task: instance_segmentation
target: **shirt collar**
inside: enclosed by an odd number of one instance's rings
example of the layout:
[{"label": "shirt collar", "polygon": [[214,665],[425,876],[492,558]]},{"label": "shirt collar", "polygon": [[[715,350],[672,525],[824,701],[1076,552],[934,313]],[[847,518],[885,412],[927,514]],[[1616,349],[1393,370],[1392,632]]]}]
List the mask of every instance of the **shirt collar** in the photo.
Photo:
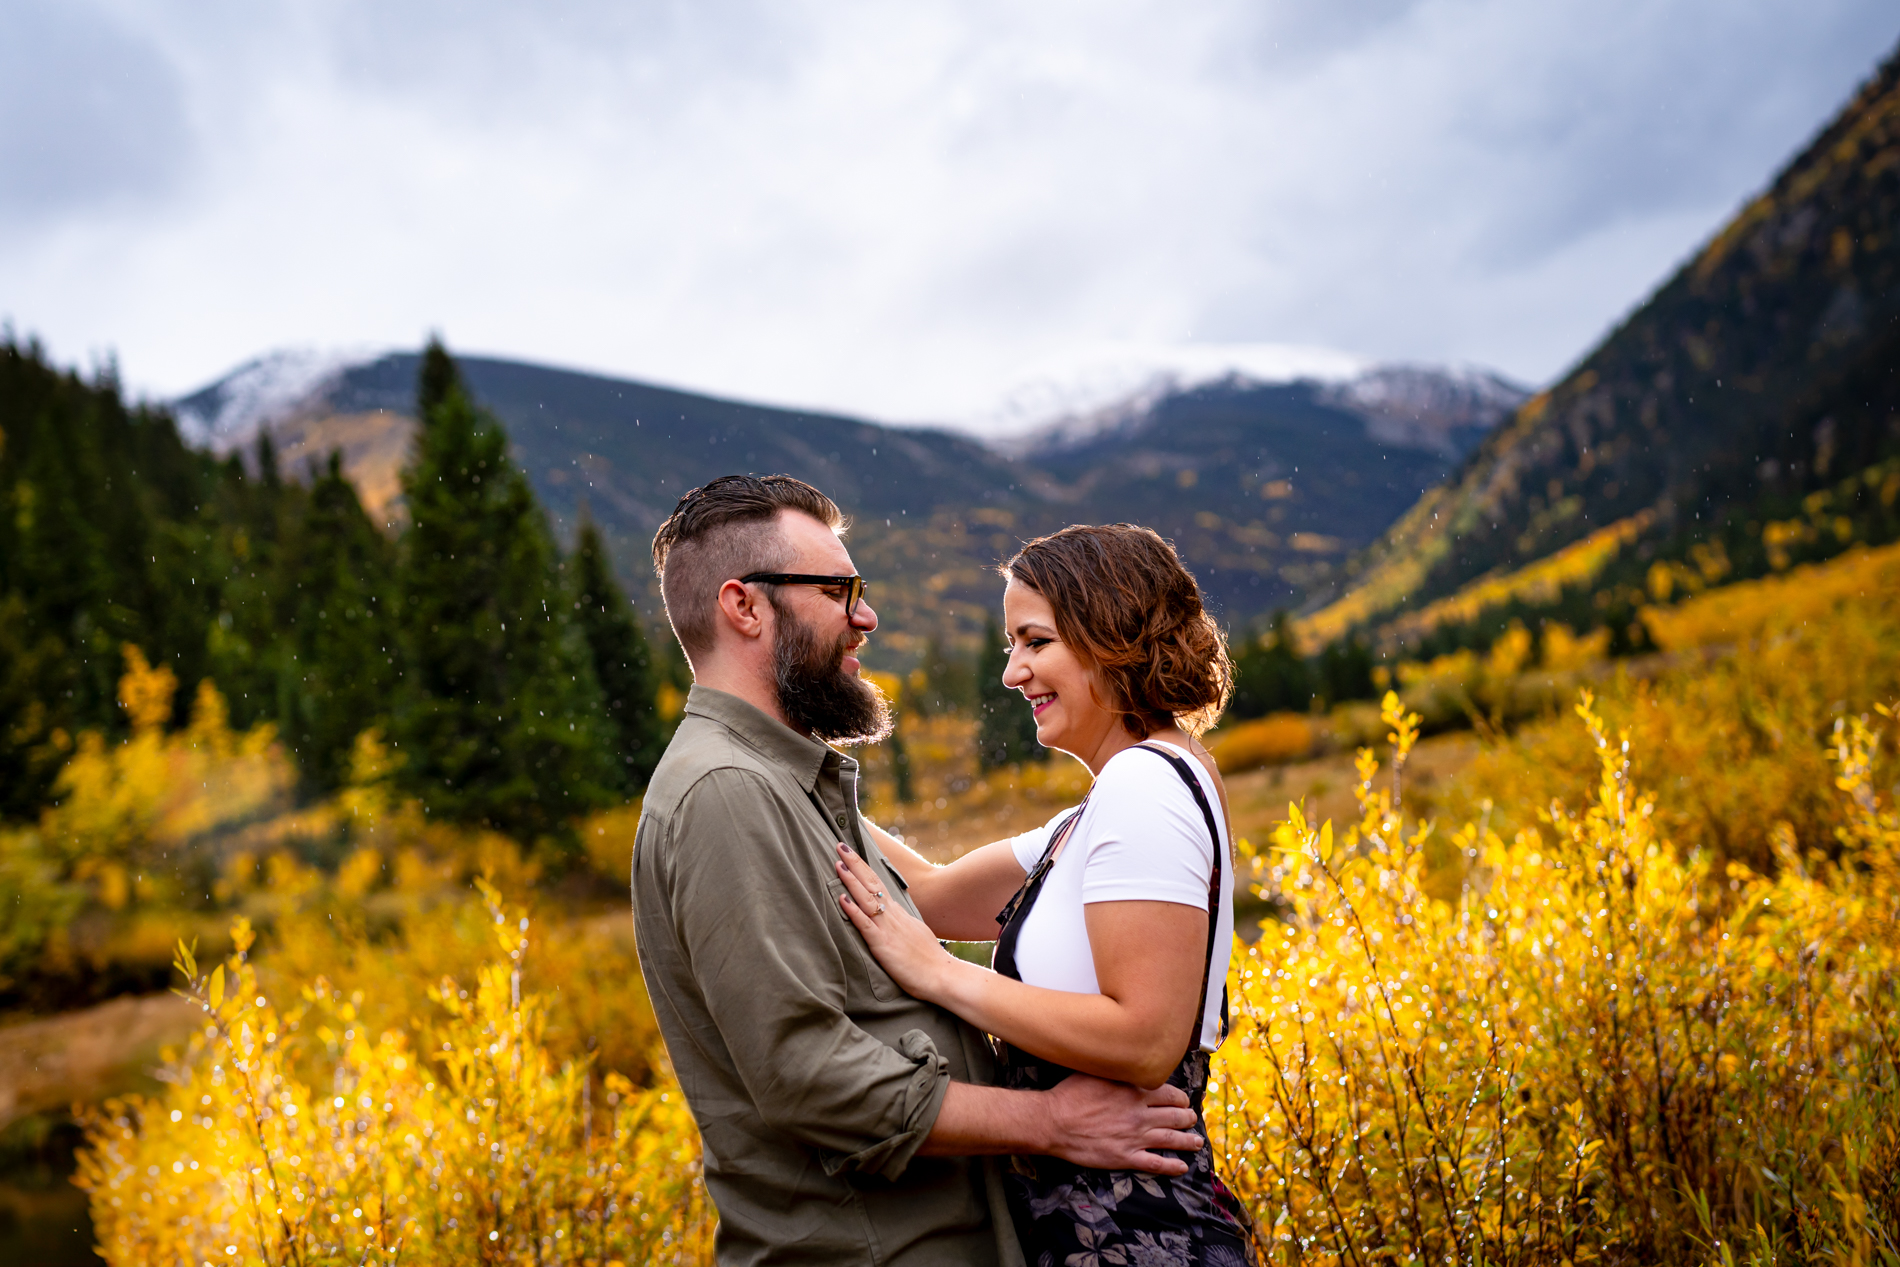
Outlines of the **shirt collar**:
[{"label": "shirt collar", "polygon": [[695,684],[689,690],[684,709],[686,713],[704,717],[728,728],[761,754],[791,770],[805,788],[816,789],[821,775],[829,771],[835,779],[838,770],[847,762],[855,765],[855,761],[818,740],[803,736],[751,704],[732,694]]}]

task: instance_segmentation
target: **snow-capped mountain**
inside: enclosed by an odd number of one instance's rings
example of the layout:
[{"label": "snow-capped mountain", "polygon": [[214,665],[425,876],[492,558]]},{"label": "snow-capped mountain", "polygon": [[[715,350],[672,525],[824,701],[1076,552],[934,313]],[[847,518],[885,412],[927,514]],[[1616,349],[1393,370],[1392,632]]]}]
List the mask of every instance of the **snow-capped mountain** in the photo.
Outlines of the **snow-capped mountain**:
[{"label": "snow-capped mountain", "polygon": [[1346,380],[1320,384],[1316,396],[1323,403],[1362,416],[1372,437],[1391,443],[1435,450],[1453,457],[1470,447],[1468,440],[1488,430],[1526,399],[1529,391],[1491,371],[1471,366],[1379,365]]},{"label": "snow-capped mountain", "polygon": [[1109,348],[1055,362],[1024,376],[996,407],[964,424],[994,447],[1020,456],[1059,451],[1139,432],[1154,422],[1168,401],[1218,386],[1230,393],[1270,387],[1301,387],[1316,403],[1362,419],[1370,435],[1379,441],[1456,456],[1527,397],[1526,389],[1480,367],[1378,363],[1354,354],[1314,346],[1244,344]]},{"label": "snow-capped mountain", "polygon": [[181,433],[188,442],[224,455],[250,446],[264,427],[274,427],[317,405],[348,370],[369,363],[384,354],[380,349],[321,350],[299,349],[273,351],[248,362],[208,386],[171,403]]},{"label": "snow-capped mountain", "polygon": [[1040,363],[1021,373],[993,407],[958,422],[960,426],[999,448],[1018,451],[1079,440],[1135,423],[1165,397],[1223,381],[1270,384],[1304,381],[1327,383],[1348,381],[1372,368],[1366,358],[1324,347],[1274,344],[1218,344],[1172,345],[1112,344],[1088,348]]},{"label": "snow-capped mountain", "polygon": [[[1321,584],[1453,467],[1524,395],[1518,387],[1480,369],[1384,365],[1326,348],[1199,346],[1182,349],[1117,349],[1026,376],[980,424],[953,431],[875,422],[721,399],[625,380],[487,357],[458,357],[472,394],[508,429],[512,449],[563,532],[587,509],[623,558],[628,583],[645,591],[651,575],[637,564],[654,529],[685,489],[735,470],[791,472],[832,492],[865,526],[859,540],[891,577],[940,548],[931,523],[1008,522],[1008,531],[970,534],[960,576],[983,575],[1010,543],[1073,522],[1141,522],[1175,541],[1214,603],[1237,620],[1286,604]],[[192,441],[221,453],[247,450],[268,427],[281,471],[298,478],[337,454],[374,517],[393,526],[402,516],[400,472],[411,450],[417,353],[295,352],[263,356],[174,405]],[[924,622],[932,601],[892,597],[886,615]],[[956,591],[961,603],[988,602],[979,586]]]}]

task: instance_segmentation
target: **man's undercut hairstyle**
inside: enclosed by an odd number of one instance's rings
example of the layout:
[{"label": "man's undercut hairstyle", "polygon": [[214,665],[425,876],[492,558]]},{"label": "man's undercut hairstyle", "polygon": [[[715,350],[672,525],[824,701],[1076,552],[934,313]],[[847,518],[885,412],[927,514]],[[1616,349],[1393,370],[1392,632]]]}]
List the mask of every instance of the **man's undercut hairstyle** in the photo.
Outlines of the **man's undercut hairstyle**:
[{"label": "man's undercut hairstyle", "polygon": [[758,571],[783,571],[790,564],[790,551],[775,521],[782,510],[804,513],[838,533],[849,525],[835,503],[816,488],[787,474],[762,476],[736,475],[722,476],[686,493],[657,531],[653,543],[653,557],[669,621],[687,657],[712,649],[718,593],[724,583]]},{"label": "man's undercut hairstyle", "polygon": [[1030,542],[1000,569],[1004,576],[1040,594],[1051,605],[1059,636],[1084,662],[1094,667],[1110,699],[1097,701],[1119,713],[1127,731],[1140,738],[1174,722],[1195,736],[1214,725],[1232,693],[1234,672],[1223,635],[1205,609],[1200,590],[1171,544],[1149,529],[1126,523],[1094,526],[1076,525]]}]

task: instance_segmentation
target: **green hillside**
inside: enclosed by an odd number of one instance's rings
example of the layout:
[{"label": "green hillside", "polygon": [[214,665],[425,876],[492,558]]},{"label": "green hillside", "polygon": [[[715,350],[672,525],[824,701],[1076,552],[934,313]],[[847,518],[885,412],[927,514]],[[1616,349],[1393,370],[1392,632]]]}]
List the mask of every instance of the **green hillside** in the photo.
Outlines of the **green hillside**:
[{"label": "green hillside", "polygon": [[[1348,570],[1339,594],[1312,605],[1301,631],[1310,643],[1368,629],[1386,643],[1481,642],[1509,618],[1552,612],[1581,627],[1621,621],[1633,605],[1669,599],[1676,579],[1702,584],[1755,575],[1899,532],[1892,484],[1874,467],[1900,452],[1900,59],[1892,57],[1836,118],[1759,196],[1554,387],[1528,401],[1469,457],[1452,480],[1429,493]],[[1573,563],[1559,586],[1513,584],[1511,577],[1568,549]],[[1436,602],[1462,596],[1433,619],[1406,619]]]}]

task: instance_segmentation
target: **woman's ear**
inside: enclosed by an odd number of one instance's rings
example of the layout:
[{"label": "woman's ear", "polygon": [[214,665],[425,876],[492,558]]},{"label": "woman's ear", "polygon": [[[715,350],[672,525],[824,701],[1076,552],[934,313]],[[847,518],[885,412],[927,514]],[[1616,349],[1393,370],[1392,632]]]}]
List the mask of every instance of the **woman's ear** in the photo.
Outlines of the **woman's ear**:
[{"label": "woman's ear", "polygon": [[728,579],[721,587],[716,598],[721,619],[735,632],[745,638],[758,638],[764,633],[765,619],[761,605],[753,593],[743,584],[735,579]]}]

